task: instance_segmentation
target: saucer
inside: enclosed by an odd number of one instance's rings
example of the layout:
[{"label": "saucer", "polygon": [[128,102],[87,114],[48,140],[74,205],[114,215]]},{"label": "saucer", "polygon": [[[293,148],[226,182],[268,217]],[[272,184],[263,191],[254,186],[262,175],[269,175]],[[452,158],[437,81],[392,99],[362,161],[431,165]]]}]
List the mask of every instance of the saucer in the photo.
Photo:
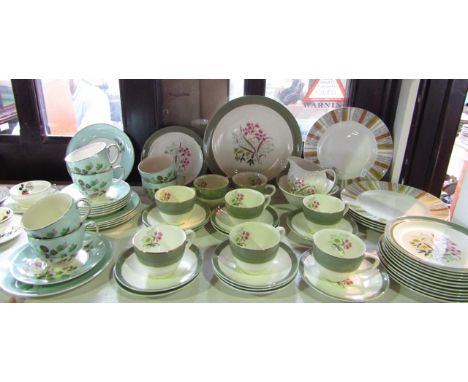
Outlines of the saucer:
[{"label": "saucer", "polygon": [[252,219],[241,219],[230,216],[227,212],[225,208],[221,208],[213,210],[210,219],[212,224],[215,229],[224,234],[228,235],[233,227],[239,224],[250,221],[261,222],[271,225],[275,227],[279,225],[279,219],[277,214],[275,210],[269,205],[262,213],[259,217]]},{"label": "saucer", "polygon": [[6,243],[7,242],[19,236],[23,231],[23,230],[20,223],[20,218],[16,216],[13,216],[12,220],[7,226],[3,227],[0,228],[0,244]]},{"label": "saucer", "polygon": [[232,286],[251,291],[267,292],[277,289],[290,283],[296,277],[298,266],[298,262],[296,256],[290,247],[288,247],[285,243],[281,243],[276,257],[273,261],[271,268],[266,272],[255,274],[248,274],[241,270],[237,265],[231,249],[229,245],[229,240],[226,240],[215,249],[215,256],[212,257],[212,263],[215,274],[223,281],[227,281]]},{"label": "saucer", "polygon": [[[97,265],[102,258],[102,253],[96,250],[93,246],[93,242],[90,242],[82,248],[72,260],[62,264],[49,264],[38,257],[35,251],[29,246],[23,247],[13,259],[11,263],[10,272],[15,279],[26,284],[37,285],[51,285],[64,282],[78,277],[87,272]],[[92,239],[93,235],[86,231],[85,236],[85,241]]]},{"label": "saucer", "polygon": [[137,294],[148,295],[152,295],[166,293],[180,288],[191,282],[200,273],[202,265],[202,256],[197,246],[191,244],[191,247],[186,249],[184,254],[177,268],[174,273],[163,278],[152,276],[151,268],[142,264],[138,259],[132,247],[126,251],[120,256],[115,265],[113,275],[118,284],[126,290]]},{"label": "saucer", "polygon": [[[210,211],[207,207],[202,205],[199,203],[195,203],[194,207],[190,216],[181,224],[177,226],[183,229],[189,229],[196,230],[203,227],[208,221],[210,216]],[[151,226],[161,224],[167,224],[161,214],[157,206],[153,205],[143,211],[142,216],[142,220],[145,226]]]},{"label": "saucer", "polygon": [[317,232],[323,229],[331,228],[344,230],[356,234],[358,231],[358,227],[354,220],[347,216],[341,219],[338,223],[330,225],[325,225],[314,223],[306,219],[302,209],[298,209],[289,213],[288,213],[286,222],[289,228],[300,237],[304,240],[309,241],[313,241],[313,235]]},{"label": "saucer", "polygon": [[10,197],[8,197],[4,200],[3,205],[5,207],[6,207],[10,208],[13,212],[15,214],[24,214],[27,210],[28,209],[27,207],[23,207],[18,203]]},{"label": "saucer", "polygon": [[[314,289],[329,297],[344,301],[364,302],[374,300],[381,296],[388,290],[390,281],[387,273],[379,268],[373,270],[366,274],[358,274],[352,275],[345,280],[338,282],[334,282],[320,278],[320,272],[311,249],[302,255],[299,265],[299,273],[305,282]],[[359,269],[364,269],[369,267],[372,263],[365,259],[362,263]]]},{"label": "saucer", "polygon": [[[16,254],[0,260],[0,288],[9,294],[20,297],[31,298],[35,297],[37,298],[57,295],[77,288],[87,283],[98,276],[107,266],[113,260],[112,247],[109,241],[103,237],[93,233],[88,233],[91,237],[93,241],[92,247],[99,255],[101,259],[98,264],[89,271],[71,280],[51,285],[32,285],[23,283],[15,279],[9,271],[11,261]],[[17,252],[21,251],[30,246],[27,245],[20,248]]]}]

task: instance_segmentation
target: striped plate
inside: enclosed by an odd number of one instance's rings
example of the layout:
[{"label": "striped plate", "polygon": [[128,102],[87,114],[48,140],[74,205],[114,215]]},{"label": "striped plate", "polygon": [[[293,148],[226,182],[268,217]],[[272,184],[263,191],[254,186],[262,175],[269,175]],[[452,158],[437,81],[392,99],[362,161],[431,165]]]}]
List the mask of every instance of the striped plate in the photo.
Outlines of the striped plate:
[{"label": "striped plate", "polygon": [[338,179],[345,180],[357,178],[380,180],[389,169],[393,155],[393,143],[391,134],[383,121],[371,112],[360,108],[347,107],[337,109],[323,115],[311,128],[304,144],[304,158],[309,159],[323,168],[334,168]]},{"label": "striped plate", "polygon": [[448,220],[450,216],[448,207],[438,198],[424,191],[405,185],[381,181],[361,180],[356,180],[348,185],[341,191],[341,198],[344,202],[348,203],[351,211],[365,219],[377,223],[385,224],[389,221],[399,217],[408,216],[425,216],[444,220]]}]

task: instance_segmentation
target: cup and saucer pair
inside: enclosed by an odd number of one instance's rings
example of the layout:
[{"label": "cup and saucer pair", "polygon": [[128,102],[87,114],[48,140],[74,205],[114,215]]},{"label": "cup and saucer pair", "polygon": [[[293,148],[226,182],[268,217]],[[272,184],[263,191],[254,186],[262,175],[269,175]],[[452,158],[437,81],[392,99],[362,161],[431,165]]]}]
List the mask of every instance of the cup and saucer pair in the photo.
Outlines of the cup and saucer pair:
[{"label": "cup and saucer pair", "polygon": [[380,297],[389,289],[389,275],[380,268],[380,260],[376,255],[365,252],[365,244],[356,236],[348,232],[336,229],[324,229],[314,235],[314,248],[305,252],[300,259],[299,272],[304,282],[314,289],[329,297],[343,301],[358,302],[370,301]]},{"label": "cup and saucer pair", "polygon": [[11,208],[7,207],[0,207],[0,244],[5,243],[19,236],[23,231],[20,222],[20,217],[16,216]]},{"label": "cup and saucer pair", "polygon": [[297,273],[298,263],[296,256],[290,247],[280,241],[284,233],[284,228],[280,227],[275,228],[268,224],[256,222],[249,222],[240,225],[231,231],[229,239],[220,244],[215,250],[212,260],[212,264],[215,275],[225,284],[237,290],[257,294],[271,293],[285,287],[293,281]]}]

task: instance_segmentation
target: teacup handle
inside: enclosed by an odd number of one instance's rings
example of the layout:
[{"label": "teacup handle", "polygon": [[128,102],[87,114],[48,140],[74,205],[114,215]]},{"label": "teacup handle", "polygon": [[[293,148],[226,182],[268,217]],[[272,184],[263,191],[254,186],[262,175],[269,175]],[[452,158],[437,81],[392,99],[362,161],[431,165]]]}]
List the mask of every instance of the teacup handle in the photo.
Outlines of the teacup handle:
[{"label": "teacup handle", "polygon": [[85,214],[81,216],[80,217],[80,221],[83,222],[88,216],[91,210],[91,206],[88,199],[84,198],[77,200],[76,203],[75,202],[77,208],[79,208],[78,204],[80,203],[84,203],[87,210]]},{"label": "teacup handle", "polygon": [[265,191],[266,195],[273,196],[276,192],[276,187],[274,185],[268,184],[265,187]]},{"label": "teacup handle", "polygon": [[196,233],[192,230],[188,229],[184,231],[187,237],[186,244],[186,248],[190,248],[195,238]]},{"label": "teacup handle", "polygon": [[264,209],[268,207],[270,205],[271,201],[271,195],[263,195],[265,196]]},{"label": "teacup handle", "polygon": [[372,265],[368,268],[354,272],[357,274],[367,273],[375,269],[380,265],[380,261],[379,257],[375,254],[369,253],[365,253],[364,255],[364,259],[368,259],[372,261]]},{"label": "teacup handle", "polygon": [[334,170],[332,169],[326,169],[324,170],[327,175],[333,179],[332,182],[331,186],[329,188],[326,193],[330,192],[333,188],[335,186],[336,180],[336,174]]},{"label": "teacup handle", "polygon": [[349,203],[345,203],[345,208],[343,214],[343,216],[345,216],[349,210],[350,206],[349,208]]},{"label": "teacup handle", "polygon": [[118,182],[124,178],[125,172],[124,168],[122,166],[118,165],[118,166],[113,167],[113,170],[121,170],[121,174],[116,178],[113,179],[113,183],[117,183]]},{"label": "teacup handle", "polygon": [[[114,165],[117,161],[119,157],[120,151],[121,151],[118,145],[114,143],[113,143],[106,146],[107,152],[107,153],[111,166]],[[113,159],[111,157],[111,148],[115,148],[117,150]]]},{"label": "teacup handle", "polygon": [[284,227],[280,226],[278,226],[277,228],[276,226],[276,230],[280,233],[280,238],[283,239],[285,237],[286,233],[286,231]]},{"label": "teacup handle", "polygon": [[[94,221],[91,220],[84,223],[85,228],[85,230],[87,226],[93,225],[95,227],[95,231],[98,235],[99,233],[99,228],[95,221]],[[92,242],[92,239],[88,239],[83,242],[84,245],[87,245]]]}]

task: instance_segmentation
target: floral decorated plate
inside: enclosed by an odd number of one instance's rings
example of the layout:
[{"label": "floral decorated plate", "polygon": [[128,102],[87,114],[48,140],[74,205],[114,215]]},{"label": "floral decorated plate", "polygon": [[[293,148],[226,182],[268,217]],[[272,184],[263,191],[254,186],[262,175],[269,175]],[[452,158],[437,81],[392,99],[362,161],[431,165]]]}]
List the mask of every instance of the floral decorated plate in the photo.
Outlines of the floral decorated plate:
[{"label": "floral decorated plate", "polygon": [[28,245],[21,247],[11,256],[0,258],[0,288],[7,293],[15,296],[29,298],[36,298],[53,296],[67,292],[77,288],[89,282],[101,273],[113,259],[112,251],[112,247],[109,241],[102,236],[92,233],[86,233],[92,238],[93,244],[93,250],[99,253],[101,257],[101,261],[89,271],[76,278],[60,283],[49,285],[34,285],[22,283],[14,278],[9,271],[11,260],[15,257],[17,253],[24,250],[29,247]]},{"label": "floral decorated plate", "polygon": [[276,101],[267,97],[259,96],[246,96],[237,98],[229,102],[219,109],[209,123],[205,132],[203,143],[208,165],[213,173],[223,173],[229,177],[243,171],[253,171],[262,173],[270,180],[276,177],[286,168],[288,156],[301,156],[302,141],[300,129],[294,117],[287,108]]},{"label": "floral decorated plate", "polygon": [[[67,281],[80,276],[90,270],[99,263],[102,258],[103,254],[93,249],[93,241],[85,245],[72,260],[62,264],[52,265],[38,258],[36,252],[30,247],[26,247],[20,252],[16,256],[12,261],[10,271],[14,278],[26,284],[39,285],[51,285]],[[93,238],[90,233],[86,233],[87,239]]]},{"label": "floral decorated plate", "polygon": [[396,219],[387,225],[385,231],[385,235],[392,247],[400,253],[428,266],[443,270],[460,273],[468,273],[468,229],[453,223],[431,218],[418,217],[417,216]]},{"label": "floral decorated plate", "polygon": [[150,267],[143,265],[138,259],[132,248],[129,249],[119,257],[114,268],[114,277],[118,284],[125,289],[137,294],[150,295],[154,295],[161,294],[176,290],[186,285],[196,278],[200,272],[202,267],[202,256],[197,246],[191,245],[185,252],[177,268],[173,274],[162,278],[153,276]]},{"label": "floral decorated plate", "polygon": [[6,243],[7,242],[19,236],[23,231],[22,227],[21,226],[20,217],[13,215],[11,221],[8,225],[0,227],[0,244]]},{"label": "floral decorated plate", "polygon": [[[358,274],[352,275],[345,280],[339,282],[329,281],[320,276],[320,270],[313,255],[312,249],[302,255],[299,265],[299,272],[303,280],[314,289],[329,297],[343,301],[360,302],[370,301],[380,297],[389,289],[390,281],[388,274],[379,267],[367,274]],[[369,268],[371,264],[365,259],[359,269],[364,269]]]},{"label": "floral decorated plate", "polygon": [[355,222],[349,216],[345,217],[335,224],[331,225],[325,225],[314,223],[306,219],[301,209],[297,209],[297,210],[289,212],[287,215],[286,222],[289,228],[300,237],[304,240],[308,241],[313,242],[313,234],[323,229],[332,228],[338,229],[350,232],[355,234],[358,232],[358,228]]},{"label": "floral decorated plate", "polygon": [[338,179],[343,180],[361,178],[380,180],[389,169],[393,155],[393,143],[391,134],[383,121],[371,112],[363,109],[351,107],[345,107],[327,113],[314,123],[307,136],[304,146],[304,158],[309,159],[323,168],[333,168],[337,175]]},{"label": "floral decorated plate", "polygon": [[142,160],[149,156],[156,154],[166,153],[172,155],[175,159],[178,175],[182,177],[184,184],[189,184],[199,175],[206,172],[206,166],[202,147],[203,143],[200,137],[190,129],[179,126],[169,126],[161,129],[151,135],[144,144],[141,157]]},{"label": "floral decorated plate", "polygon": [[341,198],[344,202],[348,203],[351,211],[373,222],[384,224],[393,219],[405,216],[424,216],[446,220],[450,217],[449,209],[440,199],[424,191],[405,185],[381,181],[363,180],[356,180],[348,185],[341,191]]},{"label": "floral decorated plate", "polygon": [[[115,165],[121,165],[124,169],[124,180],[127,178],[132,170],[135,158],[133,145],[125,132],[114,126],[108,124],[100,123],[96,124],[90,125],[78,131],[71,139],[67,147],[66,154],[67,155],[71,152],[87,144],[95,142],[104,142],[108,144],[116,143],[119,147],[120,151]],[[115,176],[117,179],[119,174],[114,171]]]},{"label": "floral decorated plate", "polygon": [[227,280],[231,285],[246,289],[250,291],[268,291],[279,288],[288,284],[294,279],[297,273],[298,263],[296,256],[289,246],[284,243],[280,243],[280,247],[271,267],[268,272],[256,274],[249,274],[244,272],[237,266],[229,244],[229,240],[226,240],[215,249],[215,254],[212,258],[212,264],[216,275],[222,279]]},{"label": "floral decorated plate", "polygon": [[[202,228],[209,220],[210,216],[210,212],[209,208],[197,202],[195,204],[191,214],[182,224],[177,226],[183,229],[189,229],[196,230]],[[142,219],[143,223],[147,226],[151,226],[163,223],[166,223],[157,206],[153,205],[144,210],[142,214]]]},{"label": "floral decorated plate", "polygon": [[278,215],[274,209],[269,205],[262,213],[260,216],[254,219],[241,219],[230,216],[227,212],[225,208],[217,208],[212,211],[210,218],[211,223],[216,230],[224,234],[228,235],[233,227],[244,222],[249,221],[263,222],[264,223],[269,224],[275,227],[279,225],[279,219]]}]

